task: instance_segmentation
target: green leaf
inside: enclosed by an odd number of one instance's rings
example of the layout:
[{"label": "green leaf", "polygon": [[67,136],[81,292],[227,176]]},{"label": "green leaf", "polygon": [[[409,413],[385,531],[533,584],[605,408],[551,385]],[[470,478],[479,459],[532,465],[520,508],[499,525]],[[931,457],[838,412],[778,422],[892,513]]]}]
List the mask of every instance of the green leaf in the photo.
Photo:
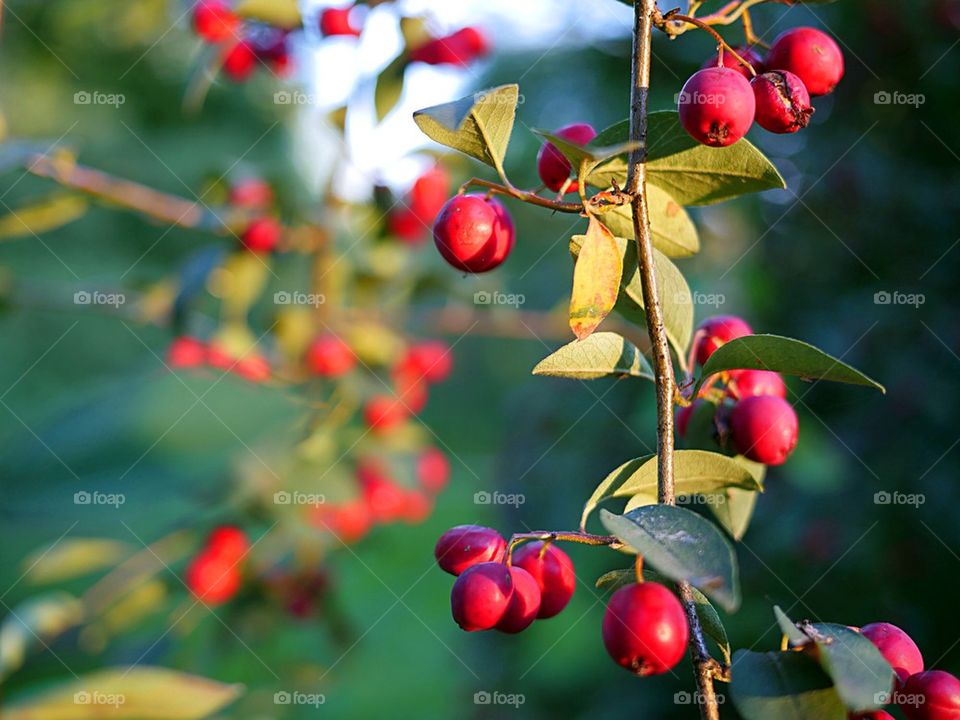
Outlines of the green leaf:
[{"label": "green leaf", "polygon": [[297,0],[239,0],[232,10],[241,17],[259,21],[284,29],[291,30],[301,27],[303,23]]},{"label": "green leaf", "polygon": [[592,142],[586,145],[579,144],[560,137],[550,132],[533,128],[533,132],[554,145],[557,149],[571,164],[574,169],[578,171],[582,163],[587,162],[587,173],[600,163],[606,160],[629,152],[639,146],[638,142],[626,140],[609,146],[598,146]]},{"label": "green leaf", "polygon": [[518,99],[518,85],[510,84],[472,94],[456,101],[419,110],[414,113],[414,120],[423,133],[438,143],[453,148],[490,165],[500,171],[512,131]]},{"label": "green leaf", "polygon": [[843,703],[850,711],[863,712],[880,708],[887,702],[894,683],[894,670],[872,642],[860,633],[843,625],[828,623],[794,622],[777,606],[773,609],[779,625],[794,647],[814,643],[817,648],[816,657],[822,668],[833,681],[834,686]]},{"label": "green leaf", "polygon": [[34,583],[60,582],[80,576],[115,565],[131,553],[132,548],[129,544],[114,540],[90,538],[67,538],[53,545],[42,548],[28,556],[23,562],[25,578]]},{"label": "green leaf", "polygon": [[[680,126],[678,114],[674,111],[663,111],[649,114],[647,179],[669,193],[681,205],[700,205],[716,203],[747,193],[785,187],[784,180],[772,163],[748,141],[744,139],[727,148],[711,148],[697,142]],[[601,164],[590,176],[587,182],[601,188],[611,187],[613,179],[625,184],[627,161],[625,156],[619,156]],[[600,133],[592,142],[601,145],[613,145],[629,137],[629,121],[622,121]]]},{"label": "green leaf", "polygon": [[650,505],[630,512],[625,515],[616,515],[605,510],[600,511],[601,521],[607,530],[644,557],[644,562],[675,582],[685,581],[698,588],[729,612],[736,611],[740,602],[737,563],[732,545],[715,525],[696,513],[670,505]]},{"label": "green leaf", "polygon": [[645,357],[635,345],[618,334],[610,332],[595,332],[584,340],[569,343],[542,360],[534,368],[531,374],[587,380],[616,375],[627,375],[654,380],[653,371]]},{"label": "green leaf", "polygon": [[[729,487],[718,493],[719,497],[707,501],[707,506],[717,520],[731,535],[736,540],[742,539],[749,525],[759,496],[759,492],[735,487]],[[738,455],[732,459],[747,468],[758,482],[762,484],[766,474],[766,466]]]},{"label": "green leaf", "polygon": [[13,210],[0,218],[0,239],[8,239],[38,235],[57,229],[83,217],[88,208],[88,200],[78,195],[58,192],[39,202]]},{"label": "green leaf", "polygon": [[[696,611],[705,634],[715,642],[723,654],[725,663],[729,665],[731,650],[727,634],[717,611],[706,596],[695,588],[691,588]],[[612,592],[622,587],[636,583],[635,568],[631,568],[607,572],[596,581],[596,587],[607,592]],[[648,568],[643,568],[643,576],[645,581],[663,584],[670,584],[670,580],[664,576]]]},{"label": "green leaf", "polygon": [[402,95],[405,71],[408,63],[407,53],[402,53],[381,71],[377,78],[374,96],[376,116],[378,122],[382,121],[396,105]]},{"label": "green leaf", "polygon": [[0,625],[0,678],[4,678],[23,664],[27,651],[36,645],[50,641],[66,630],[80,623],[83,618],[83,605],[79,600],[64,592],[53,592],[28,599],[11,610]]},{"label": "green leaf", "polygon": [[569,326],[578,340],[584,340],[595,330],[616,304],[623,272],[623,257],[616,240],[603,223],[590,215],[587,234],[580,237],[580,251],[576,257],[569,310]]},{"label": "green leaf", "polygon": [[812,658],[801,652],[772,652],[762,653],[739,649],[733,656],[730,691],[734,705],[744,720],[845,720],[848,713],[829,678]]},{"label": "green leaf", "polygon": [[[652,184],[646,184],[651,232],[654,246],[667,256],[680,258],[692,256],[700,251],[700,243],[696,227],[686,210],[665,191]],[[604,221],[614,235],[629,239],[634,239],[632,212],[630,205],[622,205],[611,208],[603,217]]]},{"label": "green leaf", "polygon": [[129,668],[112,668],[86,675],[8,704],[4,711],[4,720],[84,720],[97,718],[187,720],[206,717],[216,712],[237,698],[242,691],[242,686],[224,684],[197,676],[157,667],[140,666]]},{"label": "green leaf", "polygon": [[720,371],[745,368],[777,371],[783,374],[799,376],[806,380],[825,380],[873,387],[885,393],[884,386],[836,358],[805,342],[776,335],[748,335],[725,343],[712,354],[705,365],[698,385],[698,389],[705,379]]}]

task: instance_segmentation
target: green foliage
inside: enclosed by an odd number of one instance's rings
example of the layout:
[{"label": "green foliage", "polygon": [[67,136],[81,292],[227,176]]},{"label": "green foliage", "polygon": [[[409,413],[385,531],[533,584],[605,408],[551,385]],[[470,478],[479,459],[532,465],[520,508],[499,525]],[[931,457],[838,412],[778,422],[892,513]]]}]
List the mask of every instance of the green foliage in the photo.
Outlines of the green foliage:
[{"label": "green foliage", "polygon": [[636,346],[617,333],[607,332],[595,332],[583,340],[576,340],[562,347],[542,360],[534,367],[532,374],[539,375],[570,378],[583,380],[626,375],[653,380],[653,372],[646,358]]},{"label": "green foliage", "polygon": [[769,720],[773,718],[795,718],[799,720],[847,720],[847,711],[829,678],[812,658],[800,652],[756,652],[748,650],[739,650],[734,653],[730,689],[732,698],[738,712],[747,720]]},{"label": "green foliage", "polygon": [[[695,255],[700,249],[700,241],[696,227],[686,210],[665,191],[648,182],[646,189],[650,226],[654,246],[669,257],[680,258]],[[634,238],[632,210],[630,205],[619,205],[612,208],[603,215],[604,222],[616,236],[630,239]]]}]

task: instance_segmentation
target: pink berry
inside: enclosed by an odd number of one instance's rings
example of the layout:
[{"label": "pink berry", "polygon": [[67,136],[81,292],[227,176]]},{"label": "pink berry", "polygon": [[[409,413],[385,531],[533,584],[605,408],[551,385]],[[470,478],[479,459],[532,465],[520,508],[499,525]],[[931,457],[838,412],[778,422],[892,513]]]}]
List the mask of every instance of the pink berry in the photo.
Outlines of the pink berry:
[{"label": "pink berry", "polygon": [[[537,168],[540,179],[549,189],[558,193],[570,177],[572,170],[571,164],[552,142],[545,142],[540,148],[537,159]],[[580,145],[584,145],[590,142],[597,134],[595,130],[591,125],[584,123],[578,123],[565,126],[554,133],[558,137]],[[575,180],[568,185],[566,192],[574,192],[578,191],[578,184]]]},{"label": "pink berry", "polygon": [[501,562],[505,555],[506,543],[503,537],[493,529],[476,525],[460,525],[449,529],[439,538],[435,546],[434,554],[440,568],[449,573],[456,576],[464,572],[467,568],[480,563]]},{"label": "pink berry", "polygon": [[457,578],[451,593],[451,606],[453,618],[462,629],[470,632],[494,628],[502,619],[507,611],[514,589],[511,571],[505,564],[498,562],[484,562],[470,567]]},{"label": "pink berry", "polygon": [[730,426],[733,443],[739,453],[754,461],[770,465],[779,465],[785,462],[795,447],[798,439],[798,420],[793,408],[784,399],[774,396],[752,396],[737,402],[730,415]]},{"label": "pink berry", "polygon": [[407,415],[407,410],[399,400],[386,395],[374,395],[367,403],[364,408],[364,418],[367,425],[375,432],[388,432],[403,422]]},{"label": "pink berry", "polygon": [[702,322],[697,331],[696,359],[701,365],[705,364],[710,355],[719,347],[729,341],[743,336],[753,334],[752,328],[742,319],[735,316],[724,315],[712,317]]},{"label": "pink berry", "polygon": [[903,712],[909,720],[957,720],[960,716],[960,679],[944,671],[932,670],[911,675],[905,682],[897,694],[898,701]]},{"label": "pink berry", "polygon": [[539,618],[543,619],[555,616],[565,608],[573,595],[576,584],[576,578],[573,564],[568,555],[554,544],[545,544],[542,540],[524,543],[512,554],[512,565],[525,569],[537,582],[541,591],[541,603],[538,614]]},{"label": "pink berry", "polygon": [[306,358],[307,364],[311,372],[322,377],[340,377],[351,371],[355,367],[357,359],[350,347],[344,340],[333,334],[327,334],[315,339],[308,349]]},{"label": "pink berry", "polygon": [[741,399],[752,396],[771,395],[786,399],[787,391],[785,383],[779,373],[771,371],[745,369],[730,371],[730,383],[727,390],[727,394],[734,399]]},{"label": "pink berry", "polygon": [[262,209],[269,206],[273,201],[273,192],[271,186],[263,180],[256,178],[249,178],[238,182],[229,189],[229,202],[239,207],[254,209]]},{"label": "pink berry", "polygon": [[790,29],[778,36],[771,47],[767,57],[766,66],[768,70],[785,70],[799,77],[811,96],[825,95],[831,92],[843,77],[844,71],[844,61],[841,49],[831,37],[818,29],[807,27]]},{"label": "pink berry", "polygon": [[426,448],[416,461],[416,474],[419,485],[428,492],[434,494],[439,493],[447,485],[450,475],[450,464],[445,454],[437,448]]},{"label": "pink berry", "polygon": [[899,628],[891,624],[882,622],[865,625],[860,632],[873,643],[893,668],[900,681],[905,681],[908,677],[924,670],[924,662],[920,650],[910,636]]},{"label": "pink berry", "polygon": [[759,125],[768,131],[782,134],[795,132],[807,126],[814,110],[810,104],[810,96],[802,81],[795,74],[781,70],[773,70],[757,76],[751,82],[756,101],[756,120]]},{"label": "pink berry", "polygon": [[449,196],[451,182],[449,174],[442,166],[437,165],[421,175],[414,183],[410,192],[410,209],[421,222],[420,227],[422,232],[425,226],[430,226],[433,222]]},{"label": "pink berry", "polygon": [[452,349],[445,343],[440,341],[426,341],[412,345],[401,362],[406,364],[411,370],[415,370],[423,380],[432,383],[441,382],[447,379],[452,371],[453,365]]},{"label": "pink berry", "polygon": [[352,24],[350,16],[353,5],[339,8],[331,7],[326,8],[321,12],[319,21],[321,35],[325,37],[340,36],[350,36],[355,37],[361,35],[361,30]]},{"label": "pink berry", "polygon": [[200,37],[209,43],[218,43],[234,37],[241,24],[240,18],[233,13],[225,2],[221,0],[201,0],[194,6],[193,15],[193,21],[195,30]]},{"label": "pink berry", "polygon": [[436,219],[433,232],[436,245],[444,259],[453,267],[466,272],[475,273],[487,272],[498,266],[506,259],[514,244],[514,228],[511,218],[505,209],[497,200],[476,194],[455,195],[443,207]]},{"label": "pink berry", "polygon": [[536,580],[525,570],[515,566],[509,568],[513,584],[513,593],[503,616],[495,627],[499,631],[512,634],[520,632],[529,626],[537,617],[541,602],[541,592]]},{"label": "pink berry", "polygon": [[275,249],[280,240],[283,229],[278,221],[269,217],[262,217],[251,221],[241,236],[240,241],[249,251],[257,253],[267,253]]},{"label": "pink berry", "polygon": [[737,71],[724,67],[713,67],[698,71],[686,81],[678,99],[678,107],[681,124],[693,138],[704,144],[717,147],[725,147],[733,144],[745,135],[754,121],[756,106],[753,90],[745,77]]},{"label": "pink berry", "polygon": [[678,599],[663,585],[650,582],[625,586],[615,592],[609,602],[603,619],[602,636],[607,651],[615,662],[639,676],[659,675],[669,671],[682,659],[688,642],[689,632],[685,613]]},{"label": "pink berry", "polygon": [[225,74],[232,80],[236,82],[242,82],[248,79],[256,69],[257,61],[256,51],[251,44],[245,41],[240,41],[228,50],[223,60],[222,68]]},{"label": "pink berry", "polygon": [[193,368],[201,366],[206,362],[208,350],[205,343],[196,338],[188,336],[181,336],[174,339],[168,349],[167,356],[167,363],[172,369]]}]

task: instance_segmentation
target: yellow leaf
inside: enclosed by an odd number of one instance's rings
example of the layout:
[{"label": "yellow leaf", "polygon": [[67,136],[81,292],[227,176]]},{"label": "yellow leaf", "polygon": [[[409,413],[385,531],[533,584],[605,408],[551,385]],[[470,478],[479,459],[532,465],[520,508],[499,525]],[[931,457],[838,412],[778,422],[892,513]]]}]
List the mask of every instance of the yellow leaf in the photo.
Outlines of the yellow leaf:
[{"label": "yellow leaf", "polygon": [[291,30],[301,26],[302,20],[298,5],[297,0],[241,0],[234,8],[234,12],[242,17],[267,23],[276,27]]},{"label": "yellow leaf", "polygon": [[599,220],[592,216],[575,266],[569,313],[570,328],[578,339],[582,340],[590,335],[615,306],[623,271],[623,259],[613,235]]},{"label": "yellow leaf", "polygon": [[78,219],[86,213],[88,206],[86,199],[76,195],[57,194],[35,204],[19,208],[0,218],[0,239],[20,237],[35,235],[54,230]]}]

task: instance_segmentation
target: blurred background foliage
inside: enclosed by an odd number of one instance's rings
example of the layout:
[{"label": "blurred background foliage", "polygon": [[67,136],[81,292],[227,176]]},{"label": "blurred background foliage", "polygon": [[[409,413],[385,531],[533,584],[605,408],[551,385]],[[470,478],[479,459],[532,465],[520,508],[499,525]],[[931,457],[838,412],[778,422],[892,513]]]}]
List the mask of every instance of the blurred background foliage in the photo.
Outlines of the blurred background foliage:
[{"label": "blurred background foliage", "polygon": [[[793,616],[859,625],[885,619],[909,630],[932,666],[960,673],[953,577],[960,571],[957,468],[960,325],[955,308],[960,180],[954,101],[960,88],[957,2],[846,1],[816,8],[760,7],[756,27],[767,41],[788,26],[822,22],[845,46],[848,74],[834,96],[819,99],[812,127],[795,137],[751,136],[782,170],[790,189],[694,211],[704,241],[701,255],[679,263],[697,292],[724,296],[720,307],[697,306],[698,319],[718,311],[744,315],[756,329],[806,339],[886,383],[886,397],[839,385],[789,383],[801,420],[801,445],[788,465],[771,472],[753,524],[739,548],[745,606],[725,622],[734,647],[773,649],[779,640],[770,608],[777,602]],[[581,583],[567,612],[516,637],[462,634],[449,618],[449,578],[432,566],[432,542],[449,525],[475,521],[510,531],[573,527],[585,497],[606,472],[654,444],[653,390],[642,382],[584,383],[530,377],[529,369],[562,339],[529,333],[514,338],[455,335],[456,369],[422,416],[454,454],[454,478],[430,519],[418,527],[385,527],[327,560],[335,592],[320,614],[296,619],[260,588],[215,612],[155,613],[102,633],[66,634],[3,681],[3,698],[73,672],[138,662],[168,666],[249,688],[225,713],[237,717],[308,716],[314,708],[273,705],[275,690],[323,692],[329,717],[362,717],[408,711],[426,717],[510,715],[514,710],[473,705],[477,690],[525,694],[522,717],[680,716],[672,694],[694,687],[688,672],[639,681],[611,665],[599,644],[600,600],[592,580],[624,562],[603,549],[572,549]],[[81,219],[56,230],[0,243],[2,279],[0,413],[3,542],[0,546],[4,611],[49,588],[81,593],[90,578],[39,586],[21,578],[32,553],[63,536],[109,538],[136,548],[180,529],[180,559],[195,548],[209,527],[242,511],[234,480],[249,447],[280,449],[296,409],[284,393],[225,377],[199,405],[159,362],[172,329],[72,305],[72,293],[87,286],[136,293],[161,282],[202,248],[226,248],[229,242],[198,230],[167,227],[94,203]],[[320,125],[316,116],[270,102],[275,82],[263,77],[245,85],[217,84],[196,116],[180,111],[197,44],[184,22],[169,29],[180,9],[163,0],[16,1],[8,3],[0,48],[0,104],[9,137],[72,148],[83,163],[188,198],[234,163],[255,169],[276,185],[290,215],[310,216],[319,202],[304,183],[296,136]],[[495,53],[477,85],[520,81],[523,102],[506,169],[518,185],[535,185],[536,137],[523,129],[586,121],[602,128],[627,114],[629,40],[625,33],[578,42],[548,37],[535,47]],[[550,311],[567,298],[571,265],[565,245],[576,221],[511,202],[519,230],[516,253],[494,277],[462,281],[461,293],[496,288],[526,296],[523,311]],[[712,47],[708,38],[692,34],[655,43],[653,107],[664,108]],[[3,213],[60,192],[48,182],[8,169],[0,186]],[[122,508],[76,508],[72,493],[92,487],[127,496]],[[583,1],[560,4],[586,24],[630,13],[612,0],[594,0],[612,7],[600,14]],[[515,509],[475,505],[472,495],[483,490],[522,493],[526,502]],[[74,105],[73,93],[93,88],[126,96],[121,107]],[[920,507],[876,504],[881,491],[924,494]],[[879,91],[923,94],[918,107],[876,104]],[[876,304],[877,292],[922,293],[921,306]],[[180,582],[161,573],[156,591],[186,601]],[[506,35],[523,18],[502,14],[491,35]],[[244,522],[255,537],[268,526],[255,515]],[[425,293],[423,305],[444,305],[445,295]],[[209,381],[188,380],[199,395]],[[229,431],[210,413],[231,419]]]}]

